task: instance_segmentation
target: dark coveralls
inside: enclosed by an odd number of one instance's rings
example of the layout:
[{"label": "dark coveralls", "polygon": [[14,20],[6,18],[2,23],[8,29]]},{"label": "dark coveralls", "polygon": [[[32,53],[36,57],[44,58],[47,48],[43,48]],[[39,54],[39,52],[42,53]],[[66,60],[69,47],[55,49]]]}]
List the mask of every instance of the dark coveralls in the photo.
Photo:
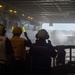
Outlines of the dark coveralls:
[{"label": "dark coveralls", "polygon": [[30,48],[30,53],[32,61],[32,75],[51,75],[51,57],[55,57],[56,56],[56,52],[54,48],[51,44],[52,43],[46,43],[46,41],[44,40],[39,40],[37,41],[35,42],[37,43],[32,44]]}]

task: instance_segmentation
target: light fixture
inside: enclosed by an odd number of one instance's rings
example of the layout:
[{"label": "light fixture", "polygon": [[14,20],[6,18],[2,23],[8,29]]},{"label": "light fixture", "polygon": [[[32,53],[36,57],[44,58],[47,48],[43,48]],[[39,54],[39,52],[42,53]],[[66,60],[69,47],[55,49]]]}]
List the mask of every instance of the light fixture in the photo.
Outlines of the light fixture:
[{"label": "light fixture", "polygon": [[0,9],[1,8],[4,6],[0,5]]},{"label": "light fixture", "polygon": [[17,12],[15,9],[14,11],[15,15]]},{"label": "light fixture", "polygon": [[32,17],[28,16],[28,20],[29,19]]},{"label": "light fixture", "polygon": [[31,19],[32,20],[33,20],[32,16]]},{"label": "light fixture", "polygon": [[25,14],[22,14],[22,16],[25,16]]},{"label": "light fixture", "polygon": [[11,9],[8,11],[12,13],[14,11]]}]

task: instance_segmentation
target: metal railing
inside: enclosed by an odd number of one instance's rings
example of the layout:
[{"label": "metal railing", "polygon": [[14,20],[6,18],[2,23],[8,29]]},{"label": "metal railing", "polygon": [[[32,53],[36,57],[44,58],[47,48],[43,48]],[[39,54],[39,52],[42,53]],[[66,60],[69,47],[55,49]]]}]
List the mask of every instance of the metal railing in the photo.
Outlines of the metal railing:
[{"label": "metal railing", "polygon": [[[59,46],[55,46],[55,48],[57,51],[57,53],[59,48],[61,53],[63,52],[60,50],[64,50],[66,52],[65,57],[65,64],[64,65],[69,63],[68,62],[72,63],[70,62],[75,62],[75,45],[65,45],[67,46],[63,45],[57,45]],[[53,59],[52,60],[52,66],[57,66],[56,61],[57,63],[57,57]],[[64,64],[60,64],[62,65]],[[62,58],[61,57],[61,59],[62,59]],[[59,61],[60,61],[60,60],[59,59]]]}]

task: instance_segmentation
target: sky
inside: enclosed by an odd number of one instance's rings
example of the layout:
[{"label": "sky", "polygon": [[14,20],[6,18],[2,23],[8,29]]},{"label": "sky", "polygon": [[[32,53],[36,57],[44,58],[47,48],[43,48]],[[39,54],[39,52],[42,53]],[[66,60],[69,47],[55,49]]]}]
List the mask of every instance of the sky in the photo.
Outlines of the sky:
[{"label": "sky", "polygon": [[43,23],[42,28],[42,29],[51,30],[67,30],[67,31],[71,30],[75,31],[75,23],[53,23],[53,26],[49,26],[49,23]]}]

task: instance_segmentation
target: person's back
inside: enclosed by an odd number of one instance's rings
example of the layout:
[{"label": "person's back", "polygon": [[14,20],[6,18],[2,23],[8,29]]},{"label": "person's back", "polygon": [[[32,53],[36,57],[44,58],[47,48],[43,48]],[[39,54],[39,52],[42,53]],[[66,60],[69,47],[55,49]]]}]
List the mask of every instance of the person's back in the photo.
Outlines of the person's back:
[{"label": "person's back", "polygon": [[25,74],[26,62],[26,52],[25,47],[28,46],[28,48],[31,44],[31,42],[28,37],[26,32],[24,33],[27,39],[26,41],[25,39],[20,37],[21,33],[22,33],[22,29],[19,27],[14,27],[13,33],[13,37],[10,39],[13,47],[15,59],[15,68],[14,68],[16,73],[20,75],[21,75]]},{"label": "person's back", "polygon": [[9,40],[11,40],[14,52],[15,59],[18,60],[25,59],[25,55],[24,57],[25,54],[25,52],[24,43],[25,39],[23,38],[17,37],[19,36],[14,36],[14,37]]},{"label": "person's back", "polygon": [[8,68],[7,64],[8,64],[11,59],[12,61],[11,57],[13,57],[14,59],[13,52],[14,54],[10,40],[5,36],[6,31],[4,26],[1,24],[0,25],[0,74],[4,75],[5,74],[9,74],[7,72]]},{"label": "person's back", "polygon": [[6,61],[7,61],[7,54],[5,50],[5,45],[6,37],[4,36],[0,36],[0,60],[0,64],[2,61],[1,60]]},{"label": "person's back", "polygon": [[[56,55],[56,53],[54,47],[50,44],[52,43],[46,43],[46,39],[49,37],[47,33],[45,36],[44,36],[41,34],[43,37],[41,38],[39,38],[38,35],[40,33],[38,32],[36,37],[38,37],[39,39],[33,44],[31,45],[30,50],[30,54],[32,57],[32,71],[33,75],[37,74],[35,75],[42,75],[40,74],[44,75],[42,74],[46,75],[44,74],[50,75],[51,73],[51,57],[55,57]],[[42,38],[45,37],[47,38]]]}]

